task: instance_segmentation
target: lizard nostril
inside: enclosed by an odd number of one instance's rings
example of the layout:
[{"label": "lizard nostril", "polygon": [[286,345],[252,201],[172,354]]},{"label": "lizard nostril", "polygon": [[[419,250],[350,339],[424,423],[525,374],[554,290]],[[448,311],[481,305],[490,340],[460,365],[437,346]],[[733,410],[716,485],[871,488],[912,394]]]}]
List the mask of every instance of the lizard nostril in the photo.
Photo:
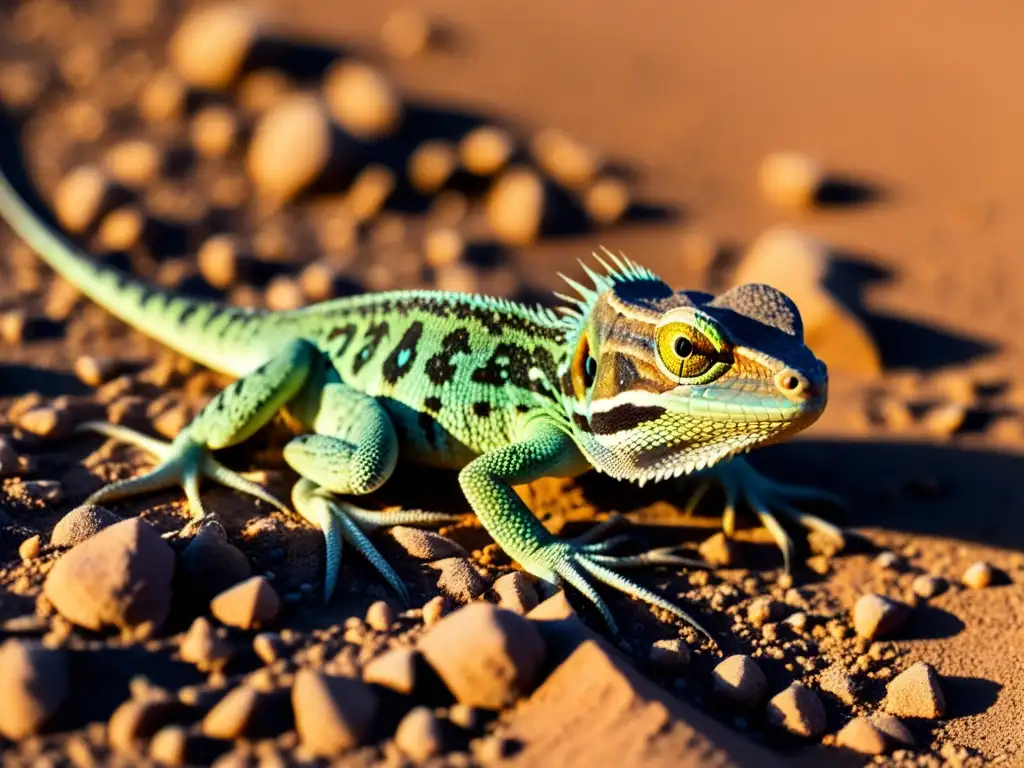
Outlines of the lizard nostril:
[{"label": "lizard nostril", "polygon": [[776,385],[787,398],[796,401],[801,401],[809,398],[812,394],[810,383],[805,376],[791,368],[786,368],[776,374],[775,379]]}]

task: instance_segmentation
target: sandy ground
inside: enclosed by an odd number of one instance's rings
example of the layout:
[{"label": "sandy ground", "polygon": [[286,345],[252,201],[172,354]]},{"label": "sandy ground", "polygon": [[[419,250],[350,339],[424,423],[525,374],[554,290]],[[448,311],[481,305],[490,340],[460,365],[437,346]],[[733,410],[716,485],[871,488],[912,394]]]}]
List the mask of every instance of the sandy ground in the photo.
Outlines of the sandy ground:
[{"label": "sandy ground", "polygon": [[[721,287],[749,244],[768,227],[785,222],[828,243],[837,269],[830,288],[863,321],[880,353],[885,374],[873,380],[834,369],[826,416],[791,445],[765,450],[764,463],[781,476],[840,492],[850,503],[844,522],[866,538],[815,573],[804,569],[797,582],[818,600],[848,609],[865,590],[906,598],[914,574],[927,571],[955,582],[970,563],[984,559],[998,568],[1002,577],[983,591],[955,587],[922,605],[885,651],[898,667],[925,660],[940,672],[949,710],[941,720],[911,724],[921,746],[939,762],[954,762],[952,744],[966,748],[975,759],[1012,762],[1024,758],[1024,559],[1017,484],[1024,445],[1024,351],[1018,342],[1024,274],[1017,252],[1024,240],[1024,165],[1014,162],[1024,130],[1024,104],[1017,96],[1024,57],[1017,33],[1024,18],[1020,5],[1003,1],[969,7],[921,2],[860,4],[855,8],[816,3],[720,5],[692,2],[482,4],[456,0],[418,5],[446,23],[448,44],[428,55],[386,65],[408,97],[437,110],[499,121],[525,132],[560,127],[630,171],[633,194],[644,214],[606,231],[548,239],[499,253],[509,289],[539,295],[557,287],[556,270],[569,270],[598,243],[623,251],[681,287]],[[83,390],[67,373],[77,354],[114,354],[127,337],[119,325],[96,326],[74,314],[62,336],[0,347],[0,394],[8,402],[36,388],[49,397]],[[767,153],[792,149],[806,152],[873,191],[861,204],[782,213],[757,190],[758,166]],[[28,114],[18,152],[45,200],[71,164],[97,159],[111,139],[140,133],[116,120],[97,142],[61,138],[66,126],[41,119],[61,96],[44,97]],[[296,0],[280,6],[278,32],[327,46],[371,44],[396,4],[389,0],[343,8],[317,0]],[[582,510],[638,512],[635,521],[681,526],[664,494],[610,488],[599,480],[583,483]],[[921,405],[966,400],[968,419],[954,436],[938,436],[917,422],[868,418],[872,407],[889,398]],[[40,447],[40,478],[58,477],[100,445],[78,444],[65,456]],[[54,47],[17,41],[14,33],[3,54],[56,66]],[[684,242],[698,233],[720,246],[712,264],[687,261]],[[18,291],[10,282],[0,292],[5,309],[40,306],[42,293]],[[140,45],[162,66],[161,34],[177,16],[167,11]],[[642,609],[619,600],[617,608],[642,618],[640,640],[666,635]],[[763,578],[766,590],[777,565],[768,550],[744,562]],[[872,562],[878,549],[900,553],[908,569],[883,572]],[[53,509],[44,522],[16,516],[19,530],[45,532],[60,516]],[[830,704],[831,733],[860,709]],[[365,610],[365,602],[342,600],[333,619]],[[557,518],[560,506],[542,486],[538,503]],[[306,565],[290,583],[319,579],[318,565]],[[302,547],[313,560],[318,537],[305,529]],[[130,357],[145,361],[156,356],[156,348],[139,346]],[[479,549],[479,531],[453,536]],[[17,537],[2,552],[15,569]],[[116,456],[136,468],[140,458],[130,452]],[[174,509],[168,494],[156,519]],[[239,214],[229,224],[242,231],[247,217]]]}]

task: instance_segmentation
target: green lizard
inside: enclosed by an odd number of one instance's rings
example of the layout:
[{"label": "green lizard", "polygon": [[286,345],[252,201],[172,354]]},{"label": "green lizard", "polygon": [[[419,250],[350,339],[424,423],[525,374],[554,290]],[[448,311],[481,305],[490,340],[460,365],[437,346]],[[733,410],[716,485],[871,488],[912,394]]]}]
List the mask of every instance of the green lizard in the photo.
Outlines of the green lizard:
[{"label": "green lizard", "polygon": [[593,584],[598,581],[666,610],[704,631],[683,609],[618,573],[625,566],[690,563],[667,547],[628,557],[608,554],[622,536],[600,538],[602,526],[577,540],[561,540],[547,531],[512,488],[544,476],[573,477],[591,468],[641,484],[696,473],[726,489],[725,528],[731,529],[736,501],[745,500],[775,537],[789,566],[790,541],[775,513],[843,541],[839,528],[799,510],[794,502],[827,494],[765,480],[737,454],[792,434],[816,421],[827,401],[827,369],[804,344],[799,310],[783,293],[764,285],[741,285],[717,297],[697,292],[675,292],[651,271],[606,250],[599,271],[583,265],[592,286],[565,278],[578,295],[564,297],[560,312],[482,296],[417,290],[353,296],[282,313],[243,309],[176,295],[95,263],[47,225],[0,174],[0,214],[58,273],[124,322],[207,367],[237,377],[169,444],[114,424],[90,423],[82,427],[142,447],[160,459],[153,472],[103,487],[89,501],[103,502],[181,484],[194,520],[203,517],[199,483],[204,477],[285,509],[267,490],[218,463],[212,453],[246,440],[283,408],[304,430],[284,448],[284,459],[301,476],[291,492],[294,509],[322,530],[326,540],[325,599],[330,597],[338,577],[342,538],[357,546],[404,599],[407,590],[364,532],[377,526],[445,520],[452,516],[420,511],[367,511],[336,497],[369,494],[388,480],[399,458],[460,470],[460,486],[484,528],[511,558],[536,577],[552,583],[567,582],[593,601],[614,633],[617,624]]}]

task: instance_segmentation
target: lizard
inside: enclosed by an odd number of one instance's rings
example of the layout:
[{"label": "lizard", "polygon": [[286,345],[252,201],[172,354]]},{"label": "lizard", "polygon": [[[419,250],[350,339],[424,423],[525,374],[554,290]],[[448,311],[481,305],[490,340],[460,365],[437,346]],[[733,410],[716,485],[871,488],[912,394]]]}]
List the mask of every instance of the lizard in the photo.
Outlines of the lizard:
[{"label": "lizard", "polygon": [[549,532],[512,488],[546,476],[573,478],[591,469],[640,484],[690,476],[702,478],[695,497],[717,482],[727,491],[722,525],[731,535],[737,502],[744,500],[773,535],[789,568],[792,544],[779,516],[843,542],[842,529],[801,509],[803,499],[839,500],[824,491],[772,481],[749,465],[742,454],[794,434],[815,422],[827,405],[828,369],[805,344],[799,310],[785,294],[763,283],[736,286],[716,296],[698,291],[676,291],[649,269],[605,249],[593,266],[580,262],[590,284],[562,275],[575,294],[556,294],[563,304],[557,310],[473,294],[418,290],[358,294],[281,312],[245,309],[170,292],[92,259],[30,205],[0,172],[0,215],[61,276],[125,323],[199,363],[234,379],[169,443],[119,425],[88,421],[78,428],[141,447],[159,460],[154,470],[104,486],[87,500],[96,504],[179,485],[184,489],[191,521],[202,520],[201,480],[217,482],[286,511],[288,507],[259,484],[219,463],[214,452],[244,442],[282,410],[301,430],[283,448],[284,461],[300,476],[290,493],[293,509],[322,531],[326,543],[324,598],[329,599],[338,581],[343,539],[356,547],[407,602],[405,585],[366,534],[380,526],[448,521],[454,516],[420,510],[367,510],[350,501],[380,488],[401,459],[457,470],[461,490],[480,523],[511,559],[544,583],[571,585],[594,604],[614,635],[619,627],[594,584],[602,584],[659,607],[711,637],[683,608],[620,573],[628,567],[664,564],[693,565],[670,546],[628,556],[609,553],[625,537],[604,535],[604,522],[576,539],[562,539]]}]

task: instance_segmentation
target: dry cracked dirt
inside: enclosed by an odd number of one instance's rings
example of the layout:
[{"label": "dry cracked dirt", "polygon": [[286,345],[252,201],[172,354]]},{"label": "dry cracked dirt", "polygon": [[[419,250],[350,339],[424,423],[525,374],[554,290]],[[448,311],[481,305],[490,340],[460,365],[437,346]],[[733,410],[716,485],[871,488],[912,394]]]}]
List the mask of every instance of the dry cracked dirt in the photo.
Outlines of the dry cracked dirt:
[{"label": "dry cracked dirt", "polygon": [[[462,517],[439,529],[396,528],[373,535],[413,595],[406,607],[355,550],[345,550],[336,596],[322,603],[323,537],[303,520],[219,487],[205,488],[206,524],[189,526],[182,493],[166,491],[99,507],[82,504],[99,486],[153,466],[147,453],[73,428],[98,418],[170,438],[226,383],[114,320],[52,274],[4,225],[0,234],[0,740],[5,765],[920,765],[1015,765],[1024,759],[1024,539],[1019,484],[1024,433],[1024,356],[1020,347],[1024,187],[1019,138],[1024,132],[1016,79],[1024,53],[1015,36],[1024,12],[1008,0],[957,10],[922,2],[719,6],[696,2],[489,4],[441,0],[410,6],[295,0],[263,6],[152,1],[0,1],[0,164],[23,194],[96,257],[180,292],[279,310],[362,291],[431,286],[549,303],[558,278],[599,244],[623,251],[680,287],[716,290],[748,280],[775,283],[800,304],[810,344],[830,366],[830,404],[823,419],[795,440],[753,457],[771,476],[839,493],[846,508],[820,511],[849,531],[845,550],[800,535],[794,573],[785,575],[771,538],[743,513],[733,537],[721,533],[722,498],[712,491],[691,511],[692,484],[636,488],[593,475],[517,488],[553,532],[573,536],[614,515],[642,544],[688,546],[714,570],[649,569],[639,579],[690,608],[718,639],[717,647],[656,609],[618,594],[606,595],[625,635],[613,642],[587,602],[536,583],[498,550],[470,513],[453,475],[404,467],[367,505],[445,510]],[[280,422],[221,457],[285,497],[294,477],[280,457],[289,426]]]}]

